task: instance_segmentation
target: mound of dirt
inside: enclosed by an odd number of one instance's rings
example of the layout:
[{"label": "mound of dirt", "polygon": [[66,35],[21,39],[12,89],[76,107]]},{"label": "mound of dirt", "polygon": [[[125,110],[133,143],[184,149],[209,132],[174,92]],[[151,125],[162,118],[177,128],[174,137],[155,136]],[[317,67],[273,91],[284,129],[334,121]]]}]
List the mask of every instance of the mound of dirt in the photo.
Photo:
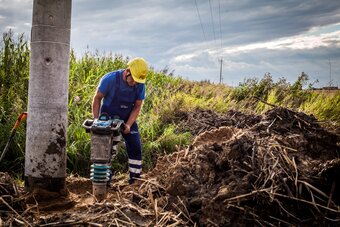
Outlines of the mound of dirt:
[{"label": "mound of dirt", "polygon": [[230,135],[221,139],[221,135],[225,134],[225,128],[221,127],[221,131],[215,129],[207,133],[201,133],[195,141],[200,141],[198,146],[192,146],[190,150],[178,152],[169,156],[161,157],[155,169],[151,175],[165,188],[170,200],[175,204],[183,204],[192,220],[202,226],[211,225],[221,226],[286,225],[338,225],[340,218],[340,160],[339,138],[335,135],[326,131],[317,124],[315,117],[282,108],[276,108],[267,112],[259,122],[241,130],[230,128]]},{"label": "mound of dirt", "polygon": [[282,108],[274,108],[262,116],[248,115],[235,111],[230,111],[224,115],[208,111],[199,111],[182,114],[179,123],[183,130],[189,130],[197,137],[187,149],[158,158],[156,167],[133,185],[127,185],[127,175],[115,175],[107,197],[104,201],[97,201],[92,194],[92,185],[89,179],[71,175],[67,179],[68,194],[64,199],[37,201],[34,197],[24,194],[22,190],[8,174],[0,173],[0,226],[30,225],[35,226],[108,226],[237,226],[340,226],[340,156],[339,137],[322,128],[312,116]]},{"label": "mound of dirt", "polygon": [[199,136],[195,137],[195,138],[192,144],[191,148],[200,146],[201,145],[207,145],[210,143],[219,143],[222,141],[226,141],[228,140],[240,130],[230,127],[222,126],[222,127],[201,133]]},{"label": "mound of dirt", "polygon": [[241,111],[230,110],[226,113],[222,114],[216,113],[210,110],[204,110],[198,109],[192,112],[186,112],[178,113],[179,117],[178,116],[179,121],[178,126],[184,131],[190,131],[193,135],[197,135],[203,132],[207,131],[224,126],[233,126],[237,128],[248,128],[257,123],[261,121],[262,116],[258,115],[250,115],[240,112]]}]

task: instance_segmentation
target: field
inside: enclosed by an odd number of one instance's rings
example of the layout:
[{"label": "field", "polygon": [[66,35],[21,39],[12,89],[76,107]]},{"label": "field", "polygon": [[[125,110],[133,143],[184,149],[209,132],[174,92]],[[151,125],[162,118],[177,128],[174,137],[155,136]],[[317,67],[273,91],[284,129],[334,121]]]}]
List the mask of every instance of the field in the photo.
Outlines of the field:
[{"label": "field", "polygon": [[[308,91],[308,75],[302,73],[292,85],[282,78],[276,83],[268,73],[261,79],[253,78],[247,79],[236,88],[204,82],[191,82],[170,74],[165,70],[158,72],[152,69],[148,72],[147,97],[139,120],[143,146],[143,178],[134,185],[127,185],[127,159],[123,146],[112,164],[115,173],[106,201],[97,201],[92,194],[92,185],[88,177],[89,173],[90,137],[81,126],[85,118],[90,118],[91,100],[101,76],[110,71],[126,67],[128,59],[118,55],[87,53],[78,60],[71,51],[69,86],[69,119],[67,155],[68,159],[67,192],[62,196],[41,190],[31,194],[25,194],[22,180],[25,140],[25,123],[20,126],[7,154],[0,166],[0,226],[20,225],[43,226],[196,226],[337,226],[340,222],[340,183],[339,137],[340,133],[340,92]],[[2,151],[9,137],[11,129],[18,115],[26,110],[29,67],[29,48],[23,37],[15,40],[10,33],[5,33],[0,52],[0,150]]]}]

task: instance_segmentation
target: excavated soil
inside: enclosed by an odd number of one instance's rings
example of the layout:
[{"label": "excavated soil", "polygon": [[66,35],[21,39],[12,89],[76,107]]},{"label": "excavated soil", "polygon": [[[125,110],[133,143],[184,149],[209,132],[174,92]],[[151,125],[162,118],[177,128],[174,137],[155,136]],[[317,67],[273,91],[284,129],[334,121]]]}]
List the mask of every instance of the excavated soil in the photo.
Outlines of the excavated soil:
[{"label": "excavated soil", "polygon": [[[313,116],[283,108],[275,108],[262,115],[249,115],[234,111],[223,114],[199,110],[189,113],[179,113],[178,123],[183,131],[190,131],[196,137],[189,147],[173,154],[160,157],[154,169],[143,176],[142,180],[132,185],[126,185],[126,175],[115,176],[107,197],[104,201],[97,201],[91,193],[92,189],[91,181],[77,176],[69,176],[67,180],[68,196],[48,199],[43,196],[24,194],[22,187],[18,186],[8,174],[0,173],[0,226],[21,225],[44,226],[156,226],[311,226],[340,226],[340,155],[339,136],[321,127]],[[39,195],[46,193],[39,191]]]},{"label": "excavated soil", "polygon": [[[203,226],[208,225],[224,226],[283,225],[291,226],[298,225],[306,226],[317,225],[340,225],[340,213],[339,206],[340,202],[339,185],[340,180],[339,137],[321,128],[314,117],[281,108],[277,108],[267,112],[264,116],[257,117],[253,120],[240,118],[236,126],[247,125],[241,129],[234,127],[223,127],[199,134],[190,149],[160,158],[154,172],[157,179],[165,188],[170,198],[176,201],[180,200],[185,206],[193,222]],[[213,126],[208,120],[207,128]]]}]

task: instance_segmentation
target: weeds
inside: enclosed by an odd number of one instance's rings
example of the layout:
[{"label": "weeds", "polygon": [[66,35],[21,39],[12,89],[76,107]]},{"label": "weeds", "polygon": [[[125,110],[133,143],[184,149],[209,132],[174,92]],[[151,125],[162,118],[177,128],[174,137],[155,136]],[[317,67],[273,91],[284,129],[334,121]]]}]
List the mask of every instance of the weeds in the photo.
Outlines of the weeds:
[{"label": "weeds", "polygon": [[[9,33],[4,33],[0,46],[0,124],[0,149],[2,152],[10,135],[13,126],[17,118],[22,112],[26,111],[29,67],[29,57],[30,53],[26,42],[23,35],[18,36],[18,38],[14,39],[12,31],[7,32]],[[24,125],[25,121],[18,129],[14,139],[10,145],[9,150],[6,155],[0,166],[8,171],[19,172],[21,171],[23,164],[23,156],[25,148],[25,129]]]},{"label": "weeds", "polygon": [[[280,78],[278,82],[274,82],[269,72],[260,80],[256,78],[247,79],[236,88],[213,84],[207,81],[201,82],[191,82],[167,73],[168,69],[158,72],[150,68],[148,75],[148,79],[146,83],[147,93],[141,115],[138,119],[143,146],[144,170],[152,167],[158,155],[169,153],[189,145],[192,139],[192,135],[178,131],[176,124],[180,118],[182,112],[191,111],[197,108],[207,109],[222,113],[227,111],[231,108],[250,111],[262,112],[272,108],[251,97],[255,96],[275,105],[285,106],[311,113],[321,120],[340,121],[340,92],[331,96],[327,94],[321,94],[303,89],[308,80],[307,74],[301,74],[293,85],[289,84],[284,78]],[[84,175],[88,174],[90,151],[90,137],[81,126],[84,120],[91,117],[91,101],[101,77],[108,72],[126,67],[129,58],[118,55],[86,52],[81,58],[77,58],[73,50],[70,54],[68,120],[69,124],[68,131],[67,159],[69,172],[76,172]],[[4,33],[0,48],[0,150],[2,151],[8,138],[12,127],[18,115],[27,110],[27,100],[29,65],[29,50],[27,42],[22,35],[14,40],[12,32]],[[19,172],[23,171],[25,143],[25,128],[23,124],[18,130],[14,140],[10,147],[9,151],[0,167],[0,171]],[[127,171],[127,155],[122,147],[112,165],[115,172]]]}]

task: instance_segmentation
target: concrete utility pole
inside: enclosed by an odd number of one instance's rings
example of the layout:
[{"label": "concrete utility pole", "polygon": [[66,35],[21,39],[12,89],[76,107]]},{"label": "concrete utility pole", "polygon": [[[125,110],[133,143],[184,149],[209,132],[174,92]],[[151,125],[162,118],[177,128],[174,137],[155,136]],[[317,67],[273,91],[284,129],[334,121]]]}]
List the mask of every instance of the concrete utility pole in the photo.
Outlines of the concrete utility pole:
[{"label": "concrete utility pole", "polygon": [[41,188],[49,191],[58,192],[64,192],[65,187],[66,169],[66,140],[68,121],[68,86],[69,64],[70,40],[71,16],[71,10],[72,0],[34,0],[33,5],[33,12],[31,36],[30,72],[29,77],[27,130],[26,141],[25,168],[25,186],[30,191],[36,188]]}]

